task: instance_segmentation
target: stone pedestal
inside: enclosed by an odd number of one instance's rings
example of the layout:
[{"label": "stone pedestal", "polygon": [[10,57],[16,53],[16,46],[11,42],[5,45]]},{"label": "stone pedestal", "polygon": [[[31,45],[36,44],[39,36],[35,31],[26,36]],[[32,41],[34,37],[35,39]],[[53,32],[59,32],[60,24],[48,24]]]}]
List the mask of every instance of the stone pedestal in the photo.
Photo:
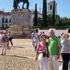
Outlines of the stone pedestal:
[{"label": "stone pedestal", "polygon": [[[32,15],[31,12],[28,9],[19,9],[19,10],[13,10],[11,15],[13,15],[11,16],[11,20],[12,20],[12,26],[10,30],[16,35],[18,34],[21,34],[24,35],[27,37],[31,34],[31,30],[33,26],[33,20],[32,20]],[[13,26],[13,29],[12,29]],[[14,30],[13,30],[14,29]]]},{"label": "stone pedestal", "polygon": [[12,18],[11,16],[12,24],[15,25],[19,25],[24,27],[25,28],[31,28],[33,25],[32,15],[30,11],[27,9],[20,9],[18,10],[13,10],[12,13]]}]

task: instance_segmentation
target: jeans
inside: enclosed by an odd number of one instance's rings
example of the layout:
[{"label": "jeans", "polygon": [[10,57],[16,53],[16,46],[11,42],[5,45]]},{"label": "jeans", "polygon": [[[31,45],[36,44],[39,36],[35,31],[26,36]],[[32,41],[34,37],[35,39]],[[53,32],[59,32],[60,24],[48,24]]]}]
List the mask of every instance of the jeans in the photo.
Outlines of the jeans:
[{"label": "jeans", "polygon": [[70,58],[70,54],[66,53],[62,53],[61,56],[62,54],[63,65],[62,70],[68,70],[68,66]]}]

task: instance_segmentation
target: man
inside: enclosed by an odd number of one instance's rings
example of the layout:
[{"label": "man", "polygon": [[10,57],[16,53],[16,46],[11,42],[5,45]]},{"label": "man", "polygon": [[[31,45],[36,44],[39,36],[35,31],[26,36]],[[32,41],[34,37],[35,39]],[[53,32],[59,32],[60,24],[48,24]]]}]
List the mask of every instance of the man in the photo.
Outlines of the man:
[{"label": "man", "polygon": [[49,29],[49,36],[50,34],[49,43],[49,47],[48,47],[50,58],[50,62],[51,70],[58,70],[58,63],[57,59],[59,58],[59,47],[60,45],[59,38],[55,36],[55,32],[54,29],[50,28],[52,29]]},{"label": "man", "polygon": [[[12,42],[13,37],[9,31],[7,30],[6,30],[9,41],[11,44],[12,47],[13,45],[13,40]],[[8,45],[9,47],[9,42]]]}]

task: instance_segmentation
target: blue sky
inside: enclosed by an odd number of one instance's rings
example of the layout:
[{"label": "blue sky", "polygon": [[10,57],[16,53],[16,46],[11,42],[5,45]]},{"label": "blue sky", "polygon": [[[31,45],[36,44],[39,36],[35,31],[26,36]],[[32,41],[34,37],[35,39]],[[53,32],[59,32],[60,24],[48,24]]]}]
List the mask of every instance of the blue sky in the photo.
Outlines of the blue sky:
[{"label": "blue sky", "polygon": [[[70,17],[70,0],[56,0],[57,4],[57,13],[62,17],[66,17],[64,16],[69,17]],[[3,10],[4,8],[4,11],[11,11],[13,8],[13,0],[0,0],[0,10]],[[44,0],[29,0],[30,4],[30,9],[34,9],[35,3],[37,3],[38,7],[38,11],[41,7],[42,10],[42,1]],[[48,0],[48,1],[49,1],[50,0]]]}]

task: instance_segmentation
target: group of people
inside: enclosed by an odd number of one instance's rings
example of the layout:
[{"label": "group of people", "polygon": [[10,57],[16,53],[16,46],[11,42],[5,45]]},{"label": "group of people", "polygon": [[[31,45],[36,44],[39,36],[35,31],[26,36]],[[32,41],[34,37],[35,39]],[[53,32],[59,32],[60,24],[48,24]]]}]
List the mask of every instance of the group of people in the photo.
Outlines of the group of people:
[{"label": "group of people", "polygon": [[32,39],[32,43],[35,49],[36,53],[36,60],[38,60],[38,62],[40,70],[48,70],[48,60],[49,62],[49,63],[51,70],[59,70],[58,64],[58,60],[60,57],[61,54],[63,62],[62,66],[62,70],[68,70],[68,66],[70,59],[70,44],[69,35],[66,33],[62,33],[60,38],[58,38],[55,34],[55,30],[52,28],[51,28],[47,31],[49,31],[49,36],[48,36],[43,32],[42,31],[40,35],[38,35],[38,30],[36,30],[32,33],[31,37]]},{"label": "group of people", "polygon": [[1,30],[0,33],[0,46],[2,47],[2,51],[1,55],[6,55],[7,49],[11,48],[9,46],[9,41],[13,47],[13,44],[12,39],[13,39],[11,35],[10,36],[10,32],[7,31],[9,30]]}]

